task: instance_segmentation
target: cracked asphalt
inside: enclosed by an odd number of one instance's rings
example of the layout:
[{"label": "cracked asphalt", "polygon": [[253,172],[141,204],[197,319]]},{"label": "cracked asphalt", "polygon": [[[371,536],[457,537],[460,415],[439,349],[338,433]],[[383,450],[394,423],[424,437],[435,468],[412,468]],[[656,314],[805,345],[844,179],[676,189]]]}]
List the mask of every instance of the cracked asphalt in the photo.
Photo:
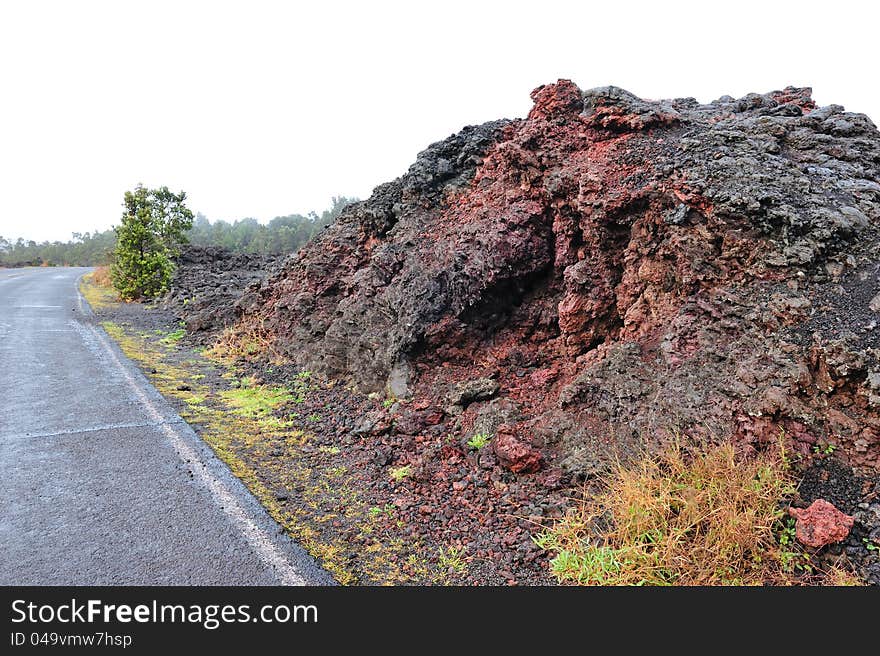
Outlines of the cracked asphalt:
[{"label": "cracked asphalt", "polygon": [[76,287],[84,268],[0,269],[0,585],[326,585],[334,582],[299,545],[286,536],[253,496],[177,414],[101,329]]}]

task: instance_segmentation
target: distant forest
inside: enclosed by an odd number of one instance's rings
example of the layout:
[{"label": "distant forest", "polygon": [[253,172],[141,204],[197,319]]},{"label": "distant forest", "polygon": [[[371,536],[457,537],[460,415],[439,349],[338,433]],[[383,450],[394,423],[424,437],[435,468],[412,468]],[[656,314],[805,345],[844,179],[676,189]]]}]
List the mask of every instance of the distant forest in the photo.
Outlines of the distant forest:
[{"label": "distant forest", "polygon": [[[294,252],[325,226],[333,222],[345,207],[359,199],[344,197],[334,197],[329,208],[319,215],[312,211],[305,216],[298,214],[276,217],[267,224],[262,224],[251,218],[240,219],[230,223],[222,220],[211,222],[202,214],[197,214],[191,230],[187,234],[191,244],[203,246],[221,246],[235,252],[283,253]],[[109,263],[115,247],[116,235],[113,229],[91,233],[73,233],[72,240],[65,243],[59,241],[39,243],[22,239],[11,241],[0,236],[0,265],[9,266],[89,266]]]}]

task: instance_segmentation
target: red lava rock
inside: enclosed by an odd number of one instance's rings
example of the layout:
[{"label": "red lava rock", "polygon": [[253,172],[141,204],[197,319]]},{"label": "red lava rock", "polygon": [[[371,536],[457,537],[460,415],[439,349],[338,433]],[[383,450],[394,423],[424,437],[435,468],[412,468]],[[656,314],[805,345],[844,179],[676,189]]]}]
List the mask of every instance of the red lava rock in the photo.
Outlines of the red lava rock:
[{"label": "red lava rock", "polygon": [[530,378],[532,383],[538,388],[545,387],[559,376],[559,371],[555,367],[553,368],[539,369],[531,374]]},{"label": "red lava rock", "polygon": [[435,426],[442,422],[444,415],[442,411],[435,409],[430,410],[412,411],[405,411],[396,419],[395,426],[395,430],[399,433],[410,435],[417,435],[423,431],[429,426]]},{"label": "red lava rock", "polygon": [[[666,426],[679,425],[695,438],[718,437],[758,451],[784,434],[805,457],[833,436],[839,458],[850,464],[880,471],[880,378],[875,366],[876,267],[880,230],[880,133],[868,118],[833,105],[816,108],[807,87],[700,104],[690,99],[646,101],[614,86],[582,91],[568,79],[536,89],[528,118],[471,126],[423,151],[405,176],[377,188],[371,198],[353,205],[249,293],[249,301],[234,308],[244,335],[257,330],[291,365],[341,383],[327,414],[340,429],[336,441],[362,449],[364,468],[349,467],[357,475],[382,477],[374,490],[380,507],[389,494],[406,494],[408,511],[399,515],[446,544],[451,533],[479,535],[480,545],[499,544],[527,503],[565,496],[556,486],[596,475],[618,449],[628,451],[641,440],[661,443]],[[846,520],[825,511],[799,511],[798,536],[807,543],[826,544],[845,534]],[[380,468],[404,456],[413,458],[413,478],[392,483]],[[368,422],[360,421],[389,391],[402,400]],[[463,445],[478,432],[490,437],[492,446],[477,452]],[[450,503],[458,521],[433,522]],[[379,395],[360,408],[355,399],[372,391]],[[466,491],[449,487],[464,476],[471,476]],[[561,499],[546,516],[561,515]],[[446,473],[454,461],[467,471]],[[420,515],[426,503],[436,515]],[[518,566],[510,572],[525,583]]]},{"label": "red lava rock", "polygon": [[516,473],[531,473],[540,469],[542,460],[540,452],[518,438],[512,428],[507,426],[501,426],[497,429],[495,437],[492,442],[493,449],[501,464]]},{"label": "red lava rock", "polygon": [[563,473],[561,469],[557,468],[553,468],[544,473],[540,476],[539,481],[546,487],[552,489],[557,489],[562,485]]},{"label": "red lava rock", "polygon": [[425,425],[432,426],[440,424],[443,419],[444,415],[443,411],[435,410],[424,415],[424,421]]},{"label": "red lava rock", "polygon": [[[838,454],[857,466],[880,468],[880,403],[867,368],[870,356],[871,299],[877,295],[873,266],[880,212],[871,197],[880,181],[880,133],[868,119],[833,105],[816,109],[808,88],[792,88],[701,105],[686,99],[649,101],[612,86],[583,91],[566,79],[536,88],[528,117],[469,127],[422,152],[407,174],[354,205],[261,284],[240,314],[244,328],[260,327],[279,351],[316,375],[347,381],[363,393],[394,388],[404,401],[396,426],[401,434],[425,434],[432,428],[464,438],[494,396],[516,404],[522,422],[551,415],[557,427],[543,454],[577,477],[593,475],[607,451],[600,440],[623,442],[674,422],[705,438],[709,432],[759,448],[783,431],[805,451],[810,439],[841,435]],[[780,356],[767,363],[764,353],[780,350]],[[792,431],[796,419],[811,430]],[[851,330],[862,337],[841,340]]]},{"label": "red lava rock", "polygon": [[452,445],[445,445],[441,447],[441,457],[449,463],[447,464],[454,464],[460,461],[464,455],[462,451],[459,447]]},{"label": "red lava rock", "polygon": [[796,537],[803,544],[809,547],[818,548],[834,543],[843,541],[849,534],[854,522],[854,518],[841,512],[832,504],[822,499],[816,499],[807,509],[789,508],[789,514],[797,519],[796,528]]},{"label": "red lava rock", "polygon": [[531,97],[534,102],[534,106],[529,115],[529,119],[546,119],[566,114],[577,115],[583,109],[583,101],[580,89],[571,80],[561,79],[556,83],[544,85],[537,88],[531,93]]}]

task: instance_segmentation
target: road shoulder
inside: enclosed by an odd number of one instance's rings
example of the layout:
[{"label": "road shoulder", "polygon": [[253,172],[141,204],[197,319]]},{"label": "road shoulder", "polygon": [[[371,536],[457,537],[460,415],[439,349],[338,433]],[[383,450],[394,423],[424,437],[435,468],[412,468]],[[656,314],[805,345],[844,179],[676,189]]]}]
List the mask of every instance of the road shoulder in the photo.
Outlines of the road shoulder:
[{"label": "road shoulder", "polygon": [[337,419],[322,412],[331,396],[335,407],[351,394],[342,388],[317,382],[309,373],[281,366],[269,372],[248,371],[191,342],[170,314],[150,305],[117,302],[111,289],[96,285],[89,274],[81,282],[80,289],[104,330],[141,370],[159,392],[244,485],[288,535],[305,548],[341,584],[445,584],[466,582],[469,574],[483,578],[478,569],[469,566],[462,549],[419,534],[389,499],[408,497],[406,489],[416,482],[407,479],[382,481],[382,486],[365,485],[363,461],[374,456],[349,429],[342,431],[350,437],[340,441]]}]

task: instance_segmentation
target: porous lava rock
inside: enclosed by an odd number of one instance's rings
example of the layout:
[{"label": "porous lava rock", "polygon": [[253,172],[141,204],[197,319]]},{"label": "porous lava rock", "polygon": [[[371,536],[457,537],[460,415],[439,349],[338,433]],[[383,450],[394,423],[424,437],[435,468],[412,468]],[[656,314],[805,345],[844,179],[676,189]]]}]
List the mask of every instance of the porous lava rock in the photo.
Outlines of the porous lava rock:
[{"label": "porous lava rock", "polygon": [[281,257],[277,255],[266,255],[255,253],[236,253],[222,247],[189,245],[185,248],[175,260],[175,268],[170,289],[161,302],[164,309],[172,311],[190,333],[213,333],[231,324],[236,319],[235,304],[247,295],[248,290],[257,286]]},{"label": "porous lava rock", "polygon": [[363,392],[386,392],[424,407],[446,408],[442,429],[466,436],[490,399],[484,393],[465,405],[449,405],[449,392],[465,381],[487,379],[498,385],[492,396],[516,407],[516,423],[504,423],[492,447],[500,460],[524,473],[544,462],[576,478],[590,476],[614,452],[664,440],[673,432],[714,439],[732,439],[746,449],[760,448],[784,435],[797,452],[809,457],[815,445],[833,442],[847,463],[875,473],[880,465],[880,319],[876,300],[880,291],[880,135],[869,118],[834,105],[818,107],[805,87],[701,103],[691,98],[649,102],[614,86],[583,91],[566,79],[533,91],[534,106],[526,118],[468,127],[422,152],[406,174],[346,209],[335,223],[292,256],[236,305],[242,326],[259,327],[277,350],[299,365],[328,378],[343,379]]},{"label": "porous lava rock", "polygon": [[796,536],[799,542],[809,547],[818,548],[845,540],[854,524],[854,518],[840,511],[832,504],[822,499],[816,499],[807,509],[792,508],[788,511],[796,520]]}]

